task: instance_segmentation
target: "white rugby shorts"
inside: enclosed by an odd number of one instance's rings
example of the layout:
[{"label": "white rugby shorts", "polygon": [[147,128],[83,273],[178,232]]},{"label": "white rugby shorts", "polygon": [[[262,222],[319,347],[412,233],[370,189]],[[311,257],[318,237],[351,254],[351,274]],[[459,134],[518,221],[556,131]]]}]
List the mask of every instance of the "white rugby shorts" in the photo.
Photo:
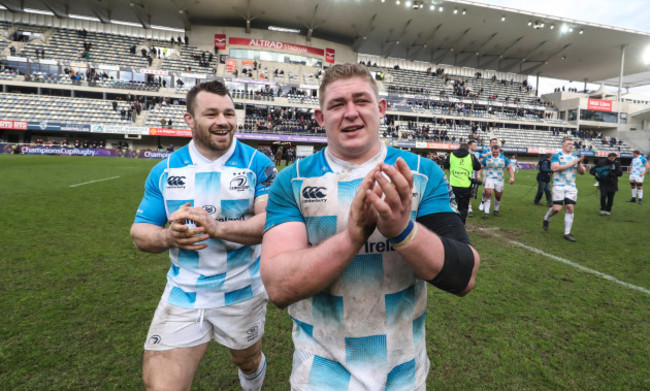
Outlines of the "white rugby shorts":
[{"label": "white rugby shorts", "polygon": [[576,204],[578,192],[576,187],[572,187],[565,187],[567,186],[557,187],[558,186],[552,188],[552,198],[553,202],[563,202],[566,200],[574,201],[572,202]]},{"label": "white rugby shorts", "polygon": [[630,182],[634,182],[640,184],[642,184],[644,180],[644,176],[646,175],[641,175],[631,174],[629,178]]},{"label": "white rugby shorts", "polygon": [[496,192],[502,193],[504,189],[504,180],[496,180],[491,178],[487,178],[484,184],[484,188],[487,189],[492,189]]},{"label": "white rugby shorts", "polygon": [[173,305],[162,299],[155,312],[144,346],[144,350],[161,351],[198,346],[213,340],[229,349],[240,350],[250,347],[261,338],[264,332],[266,310],[268,296],[265,292],[247,300],[233,305],[207,309],[188,309]]}]

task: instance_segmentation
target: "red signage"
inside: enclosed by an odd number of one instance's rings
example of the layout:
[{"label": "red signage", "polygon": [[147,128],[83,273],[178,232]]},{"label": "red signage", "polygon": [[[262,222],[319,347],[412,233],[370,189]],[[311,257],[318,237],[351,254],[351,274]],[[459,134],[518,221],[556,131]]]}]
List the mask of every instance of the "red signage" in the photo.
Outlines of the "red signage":
[{"label": "red signage", "polygon": [[611,112],[612,110],[612,101],[596,99],[588,99],[588,110]]},{"label": "red signage", "polygon": [[192,131],[189,129],[178,129],[158,128],[149,128],[149,135],[161,136],[184,137],[192,137]]},{"label": "red signage", "polygon": [[232,59],[227,59],[229,60],[226,60],[225,68],[226,72],[233,73],[235,72],[236,68],[236,61]]},{"label": "red signage", "polygon": [[167,75],[168,73],[169,72],[164,70],[148,69],[140,69],[140,73],[150,74],[161,75]]},{"label": "red signage", "polygon": [[325,53],[325,62],[328,63],[334,63],[335,61],[335,50],[331,48],[326,48]]},{"label": "red signage", "polygon": [[324,50],[312,47],[277,41],[273,41],[257,39],[242,38],[230,37],[228,40],[229,45],[238,45],[261,48],[290,51],[301,53],[306,53],[315,55],[324,56]]},{"label": "red signage", "polygon": [[3,120],[2,120],[0,120],[0,129],[6,129],[23,130],[27,130],[28,128],[28,122],[26,121]]},{"label": "red signage", "polygon": [[226,34],[215,34],[215,41],[214,45],[217,49],[222,50],[226,48]]}]

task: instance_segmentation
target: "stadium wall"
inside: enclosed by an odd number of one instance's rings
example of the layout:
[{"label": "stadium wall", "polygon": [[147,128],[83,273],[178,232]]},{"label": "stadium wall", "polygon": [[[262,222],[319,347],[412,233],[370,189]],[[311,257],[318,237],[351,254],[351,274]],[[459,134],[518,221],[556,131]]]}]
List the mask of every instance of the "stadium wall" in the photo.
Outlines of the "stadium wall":
[{"label": "stadium wall", "polygon": [[[348,46],[316,38],[312,38],[309,43],[304,35],[257,29],[251,29],[251,33],[247,34],[244,28],[230,27],[204,26],[192,26],[192,30],[189,32],[190,44],[197,45],[200,49],[209,50],[213,50],[215,38],[215,34],[225,34],[228,42],[228,38],[233,37],[248,38],[260,40],[283,42],[298,45],[312,47],[325,50],[327,47],[335,50],[335,63],[352,62],[357,62],[358,55]],[[275,49],[268,49],[277,52],[291,52]],[[229,45],[224,54],[228,54]],[[255,47],[258,50],[263,48]]]}]

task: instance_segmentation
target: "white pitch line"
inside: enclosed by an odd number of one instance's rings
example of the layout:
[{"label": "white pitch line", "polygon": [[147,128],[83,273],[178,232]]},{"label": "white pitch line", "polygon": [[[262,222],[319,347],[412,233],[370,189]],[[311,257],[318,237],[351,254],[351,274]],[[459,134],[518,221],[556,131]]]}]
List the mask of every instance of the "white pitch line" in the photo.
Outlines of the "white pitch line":
[{"label": "white pitch line", "polygon": [[121,177],[119,176],[115,176],[113,177],[105,178],[91,181],[75,184],[68,186],[71,187],[76,187],[84,185],[89,184],[106,181],[116,179]]},{"label": "white pitch line", "polygon": [[639,291],[648,295],[650,295],[650,290],[645,288],[622,281],[614,277],[592,269],[563,258],[550,254],[538,249],[516,241],[505,238],[495,233],[491,234],[503,239],[513,244],[538,254],[552,259],[576,268],[583,271],[597,276],[604,279],[618,284],[627,288]]}]

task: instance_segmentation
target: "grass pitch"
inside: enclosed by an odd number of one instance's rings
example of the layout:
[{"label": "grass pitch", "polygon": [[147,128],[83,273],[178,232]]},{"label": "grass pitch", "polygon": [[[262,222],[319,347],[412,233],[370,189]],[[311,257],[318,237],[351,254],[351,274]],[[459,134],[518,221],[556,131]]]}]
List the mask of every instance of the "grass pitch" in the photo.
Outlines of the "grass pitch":
[{"label": "grass pitch", "polygon": [[[579,177],[579,195],[573,230],[577,243],[563,241],[563,212],[552,218],[549,232],[542,232],[541,219],[548,208],[532,205],[536,187],[534,171],[521,171],[514,186],[506,186],[500,210],[502,216],[485,221],[470,217],[466,227],[483,260],[474,292],[461,299],[430,287],[427,323],[427,344],[431,365],[427,389],[460,390],[650,390],[650,321],[649,196],[645,206],[623,202],[631,197],[626,175],[620,179],[612,216],[600,217],[598,192],[590,175]],[[0,254],[2,294],[0,298],[0,390],[141,390],[142,347],[153,312],[162,292],[169,263],[166,254],[151,255],[135,250],[128,233],[149,169],[158,161],[112,158],[0,155]],[[291,322],[286,312],[269,305],[263,348],[269,360],[265,390],[287,390],[292,357]],[[226,350],[212,344],[196,374],[193,390],[238,390],[236,371]]]}]

